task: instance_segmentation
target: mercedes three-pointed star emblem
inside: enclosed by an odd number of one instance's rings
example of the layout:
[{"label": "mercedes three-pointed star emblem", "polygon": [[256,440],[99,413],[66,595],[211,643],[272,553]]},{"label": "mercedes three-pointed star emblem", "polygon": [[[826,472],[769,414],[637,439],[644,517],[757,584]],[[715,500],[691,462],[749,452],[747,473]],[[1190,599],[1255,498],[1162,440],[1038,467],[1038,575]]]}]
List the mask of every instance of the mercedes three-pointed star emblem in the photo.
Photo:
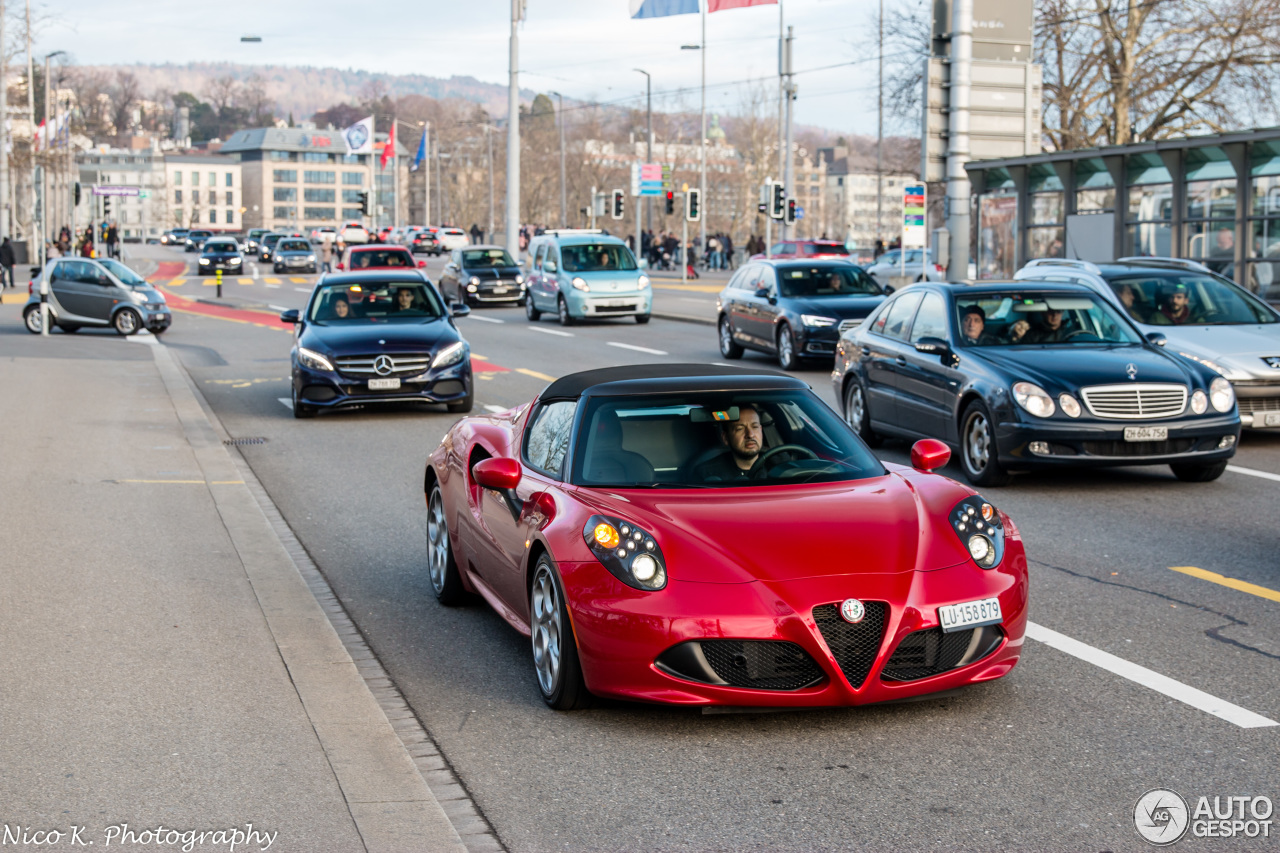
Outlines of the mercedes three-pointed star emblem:
[{"label": "mercedes three-pointed star emblem", "polygon": [[385,355],[380,355],[374,361],[373,365],[375,372],[382,376],[386,376],[390,374],[394,371],[395,367],[393,359],[389,356]]},{"label": "mercedes three-pointed star emblem", "polygon": [[1126,374],[1130,380],[1136,380],[1138,370],[1135,364],[1129,363],[1126,367]]}]

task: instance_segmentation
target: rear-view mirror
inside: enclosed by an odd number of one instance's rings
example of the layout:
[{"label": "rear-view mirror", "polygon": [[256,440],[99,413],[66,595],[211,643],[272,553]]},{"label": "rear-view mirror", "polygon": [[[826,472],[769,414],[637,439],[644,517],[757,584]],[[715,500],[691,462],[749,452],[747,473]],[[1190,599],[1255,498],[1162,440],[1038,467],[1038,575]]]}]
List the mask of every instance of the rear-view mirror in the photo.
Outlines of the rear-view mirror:
[{"label": "rear-view mirror", "polygon": [[425,260],[418,260],[417,265],[420,268],[425,268],[427,265]]},{"label": "rear-view mirror", "polygon": [[344,270],[345,268],[344,264],[341,262],[339,262],[335,264],[336,269],[340,270]]},{"label": "rear-view mirror", "polygon": [[946,341],[936,337],[925,336],[913,344],[915,348],[920,353],[945,356],[951,351]]}]

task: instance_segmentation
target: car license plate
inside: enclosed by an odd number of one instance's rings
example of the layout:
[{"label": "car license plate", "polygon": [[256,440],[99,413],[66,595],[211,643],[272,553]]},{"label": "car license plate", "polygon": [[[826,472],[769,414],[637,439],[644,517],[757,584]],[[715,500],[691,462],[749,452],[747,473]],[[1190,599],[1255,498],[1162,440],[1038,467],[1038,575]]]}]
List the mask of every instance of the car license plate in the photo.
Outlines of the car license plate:
[{"label": "car license plate", "polygon": [[997,598],[979,600],[938,607],[939,622],[943,632],[948,633],[974,627],[999,624],[1003,621],[999,602]]},{"label": "car license plate", "polygon": [[504,294],[508,291],[508,287],[504,286],[496,286],[491,289],[494,294]]},{"label": "car license plate", "polygon": [[1167,427],[1128,427],[1124,429],[1124,440],[1128,442],[1161,441],[1167,440],[1168,435],[1168,431]]},{"label": "car license plate", "polygon": [[398,378],[376,378],[368,380],[368,386],[370,390],[394,390],[401,388],[401,380]]},{"label": "car license plate", "polygon": [[1280,426],[1280,412],[1268,412],[1262,414],[1262,426],[1269,427]]}]

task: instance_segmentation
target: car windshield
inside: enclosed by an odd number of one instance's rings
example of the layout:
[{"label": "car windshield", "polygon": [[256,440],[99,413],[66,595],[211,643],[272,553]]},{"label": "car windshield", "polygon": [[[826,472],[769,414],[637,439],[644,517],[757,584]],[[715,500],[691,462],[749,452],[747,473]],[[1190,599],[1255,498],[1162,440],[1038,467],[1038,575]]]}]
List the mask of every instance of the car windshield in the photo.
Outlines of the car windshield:
[{"label": "car windshield", "polygon": [[263,239],[264,243],[272,246],[283,238],[286,235],[278,234],[267,234]]},{"label": "car windshield", "polygon": [[464,266],[470,268],[503,267],[514,266],[515,264],[510,255],[505,249],[487,249],[485,250],[467,250],[462,253],[462,261]]},{"label": "car windshield", "polygon": [[1087,292],[1047,293],[1008,291],[967,296],[956,300],[956,326],[961,344],[967,346],[1015,346],[1045,344],[1139,344],[1143,339],[1103,298]]},{"label": "car windshield", "polygon": [[560,249],[565,272],[593,272],[615,270],[636,270],[637,266],[634,258],[628,248],[621,245],[606,244],[564,245]]},{"label": "car windshield", "polygon": [[885,470],[863,443],[831,409],[808,390],[746,392],[689,392],[667,395],[592,398],[585,412],[574,452],[573,484],[617,488],[695,488],[756,487],[792,483],[847,481],[882,475]]},{"label": "car windshield", "polygon": [[856,295],[879,295],[883,292],[880,286],[860,268],[854,266],[832,265],[813,266],[785,265],[779,267],[777,272],[781,294],[785,297],[823,298]]},{"label": "car windshield", "polygon": [[1255,297],[1235,284],[1203,274],[1189,273],[1152,273],[1108,279],[1108,283],[1134,320],[1149,325],[1240,325],[1278,322],[1277,315]]},{"label": "car windshield", "polygon": [[311,252],[310,244],[303,240],[291,239],[280,240],[276,251],[283,252]]},{"label": "car windshield", "polygon": [[822,254],[829,255],[833,254],[842,255],[849,255],[847,248],[843,244],[835,243],[814,243],[812,244],[806,244],[801,247],[804,254],[809,255],[815,255]]},{"label": "car windshield", "polygon": [[222,241],[208,240],[204,245],[204,251],[207,253],[221,253],[238,252],[238,245],[229,241]]},{"label": "car windshield", "polygon": [[130,286],[144,286],[148,283],[130,268],[119,262],[111,259],[99,259],[99,262],[113,274],[118,279],[123,283]]},{"label": "car windshield", "polygon": [[399,268],[416,266],[406,249],[396,250],[368,250],[352,252],[350,258],[350,269],[355,270],[374,267],[390,267]]},{"label": "car windshield", "polygon": [[206,231],[197,230],[189,233],[190,237],[202,238],[206,238],[212,235],[212,232]]},{"label": "car windshield", "polygon": [[310,321],[328,325],[398,322],[420,322],[445,317],[445,312],[434,290],[424,282],[386,282],[371,281],[359,283],[344,283],[318,287],[313,295],[308,314]]}]

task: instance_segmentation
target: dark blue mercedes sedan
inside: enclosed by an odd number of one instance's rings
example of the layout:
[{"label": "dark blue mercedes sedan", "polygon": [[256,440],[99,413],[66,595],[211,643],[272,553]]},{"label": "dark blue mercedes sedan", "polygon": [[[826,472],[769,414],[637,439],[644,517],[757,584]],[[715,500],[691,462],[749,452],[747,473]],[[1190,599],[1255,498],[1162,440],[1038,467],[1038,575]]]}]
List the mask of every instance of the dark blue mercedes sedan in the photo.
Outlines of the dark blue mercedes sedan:
[{"label": "dark blue mercedes sedan", "polygon": [[313,417],[321,409],[409,402],[442,403],[453,413],[468,413],[473,405],[474,389],[469,347],[452,320],[471,311],[464,305],[447,305],[435,287],[420,272],[376,272],[327,275],[316,284],[305,311],[290,310],[281,313],[281,321],[295,323],[295,339],[292,351],[292,406],[295,418]]},{"label": "dark blue mercedes sedan", "polygon": [[1122,312],[1092,290],[1076,285],[1024,281],[975,284],[917,284],[898,292],[860,326],[841,337],[832,378],[847,421],[872,445],[885,436],[939,439],[959,449],[959,463],[969,481],[983,486],[1008,483],[1009,472],[1034,468],[1168,464],[1177,479],[1200,483],[1220,477],[1235,451],[1241,427],[1232,385],[1216,371],[1165,349],[1163,334],[1144,336]]}]

